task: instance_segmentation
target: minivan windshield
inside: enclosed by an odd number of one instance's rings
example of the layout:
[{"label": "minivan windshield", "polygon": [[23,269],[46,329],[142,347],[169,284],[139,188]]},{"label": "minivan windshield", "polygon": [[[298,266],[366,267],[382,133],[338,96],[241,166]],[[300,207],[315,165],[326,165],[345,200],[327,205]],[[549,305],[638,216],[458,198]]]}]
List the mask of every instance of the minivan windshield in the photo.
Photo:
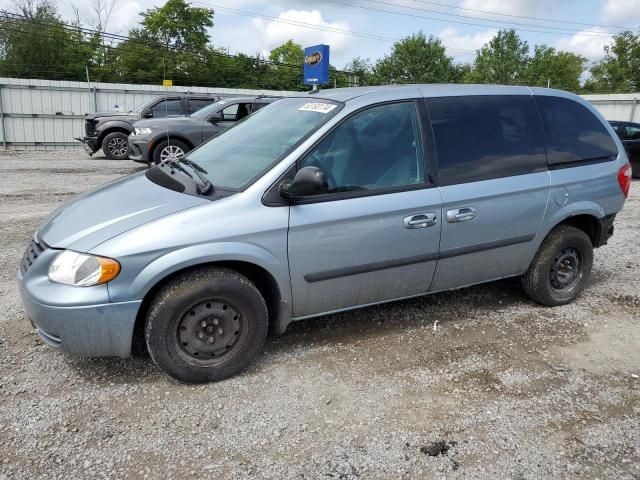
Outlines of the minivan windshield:
[{"label": "minivan windshield", "polygon": [[280,99],[237,123],[187,155],[188,159],[198,164],[207,172],[206,176],[216,188],[235,190],[243,190],[255,179],[273,166],[305,138],[325,123],[340,110],[343,105],[334,101],[304,97]]}]

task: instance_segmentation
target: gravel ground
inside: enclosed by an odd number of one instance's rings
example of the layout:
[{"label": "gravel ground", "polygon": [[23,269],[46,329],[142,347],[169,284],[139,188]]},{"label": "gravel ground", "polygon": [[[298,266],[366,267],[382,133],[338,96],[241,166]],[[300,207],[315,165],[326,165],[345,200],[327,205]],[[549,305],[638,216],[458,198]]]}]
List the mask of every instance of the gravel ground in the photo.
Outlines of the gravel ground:
[{"label": "gravel ground", "polygon": [[0,155],[0,478],[75,478],[377,478],[640,478],[640,299],[639,288],[640,184],[633,185],[631,197],[617,219],[615,234],[608,245],[596,251],[592,283],[575,304],[554,308],[539,307],[525,298],[516,281],[510,280],[294,324],[283,337],[268,340],[264,353],[248,372],[221,383],[188,387],[168,379],[144,356],[125,360],[74,358],[42,345],[23,316],[14,275],[24,247],[41,220],[55,206],[88,189],[140,168],[131,162],[92,160],[77,152]]}]

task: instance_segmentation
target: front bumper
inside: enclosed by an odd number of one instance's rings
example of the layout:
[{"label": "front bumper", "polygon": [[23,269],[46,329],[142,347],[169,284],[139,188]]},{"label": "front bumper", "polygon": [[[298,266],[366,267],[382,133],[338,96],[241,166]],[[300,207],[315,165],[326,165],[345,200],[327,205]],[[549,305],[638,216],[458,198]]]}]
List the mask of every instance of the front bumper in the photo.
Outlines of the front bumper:
[{"label": "front bumper", "polygon": [[25,312],[37,333],[44,342],[51,346],[72,354],[84,356],[111,356],[126,357],[130,355],[134,327],[141,300],[113,303],[109,301],[106,285],[91,287],[76,287],[51,283],[48,279],[47,272],[50,261],[60,251],[48,249],[40,253],[24,274],[22,266],[18,274],[18,285]]},{"label": "front bumper", "polygon": [[90,137],[86,136],[81,138],[74,138],[83,144],[83,147],[87,154],[91,156],[100,148],[100,146],[98,141],[98,137]]},{"label": "front bumper", "polygon": [[148,164],[151,160],[149,154],[149,149],[150,143],[146,140],[137,140],[138,137],[133,136],[129,136],[128,142],[129,144],[129,159],[136,162]]}]

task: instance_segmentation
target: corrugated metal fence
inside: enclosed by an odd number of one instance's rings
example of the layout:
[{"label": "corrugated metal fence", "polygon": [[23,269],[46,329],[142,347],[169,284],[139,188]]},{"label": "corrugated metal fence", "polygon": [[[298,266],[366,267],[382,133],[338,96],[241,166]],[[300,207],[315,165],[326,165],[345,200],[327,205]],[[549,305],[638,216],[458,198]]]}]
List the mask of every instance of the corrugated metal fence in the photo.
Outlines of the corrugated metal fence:
[{"label": "corrugated metal fence", "polygon": [[616,120],[623,121],[640,122],[640,93],[632,93],[630,94],[611,94],[583,95],[583,97],[595,106],[603,115],[608,120]]},{"label": "corrugated metal fence", "polygon": [[0,78],[0,144],[6,149],[59,149],[81,146],[73,137],[83,136],[83,119],[86,114],[104,111],[113,111],[116,104],[123,111],[128,111],[155,95],[160,95],[170,92],[210,93],[224,96],[267,95],[283,96],[293,93],[288,91],[259,90],[176,86],[166,88],[156,85],[115,84],[107,83],[92,83],[68,81],[56,81],[4,78]]},{"label": "corrugated metal fence", "polygon": [[[6,149],[54,149],[79,147],[79,143],[73,137],[83,136],[83,118],[85,114],[100,111],[113,111],[116,105],[123,111],[129,111],[152,96],[172,92],[212,93],[224,96],[255,95],[259,94],[281,96],[293,93],[288,91],[237,89],[177,86],[166,88],[156,85],[143,85],[76,82],[5,78],[0,78],[0,144]],[[639,94],[611,94],[609,95],[585,95],[584,97],[600,110],[608,120],[640,121]]]}]

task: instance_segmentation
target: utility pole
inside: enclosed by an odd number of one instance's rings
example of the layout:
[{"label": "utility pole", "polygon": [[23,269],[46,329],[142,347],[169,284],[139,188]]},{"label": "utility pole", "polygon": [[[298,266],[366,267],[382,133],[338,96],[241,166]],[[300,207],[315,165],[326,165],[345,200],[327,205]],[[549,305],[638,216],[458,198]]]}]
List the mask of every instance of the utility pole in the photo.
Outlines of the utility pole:
[{"label": "utility pole", "polygon": [[93,109],[94,111],[89,113],[96,113],[97,109],[97,105],[95,105],[95,95],[92,100],[92,92],[89,74],[88,66],[89,65],[85,64],[85,68],[87,80],[89,96],[90,105],[90,109],[92,108],[91,105],[93,102]]}]

